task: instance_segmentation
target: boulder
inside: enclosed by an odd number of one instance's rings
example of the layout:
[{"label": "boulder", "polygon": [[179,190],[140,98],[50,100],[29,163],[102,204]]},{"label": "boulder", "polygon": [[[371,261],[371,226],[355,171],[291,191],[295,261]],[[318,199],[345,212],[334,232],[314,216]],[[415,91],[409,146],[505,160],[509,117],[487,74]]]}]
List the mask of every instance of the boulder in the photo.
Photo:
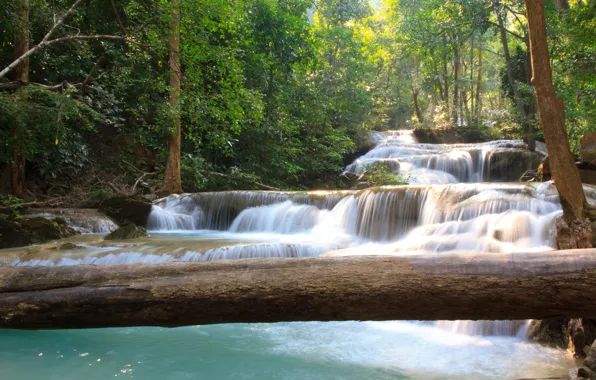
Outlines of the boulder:
[{"label": "boulder", "polygon": [[114,197],[103,201],[100,206],[100,210],[114,220],[120,225],[133,224],[141,226],[145,226],[153,204],[126,197]]},{"label": "boulder", "polygon": [[86,247],[77,245],[77,244],[70,242],[62,244],[57,248],[60,250],[71,250],[78,249],[83,250],[87,249]]},{"label": "boulder", "polygon": [[143,227],[137,226],[133,224],[128,224],[112,232],[105,237],[105,240],[123,240],[134,239],[148,236],[147,230]]},{"label": "boulder", "polygon": [[583,136],[580,140],[580,155],[581,161],[587,163],[591,163],[596,160],[596,132],[589,132]]},{"label": "boulder", "polygon": [[519,180],[526,172],[539,166],[543,159],[543,155],[540,153],[517,149],[505,149],[503,150],[497,150],[490,155],[488,163],[488,178],[484,179],[487,181],[514,182]]},{"label": "boulder", "polygon": [[0,217],[0,248],[8,248],[45,243],[52,240],[56,240],[66,238],[74,235],[78,233],[61,218],[56,218],[52,220],[42,217],[25,218],[23,219]]}]

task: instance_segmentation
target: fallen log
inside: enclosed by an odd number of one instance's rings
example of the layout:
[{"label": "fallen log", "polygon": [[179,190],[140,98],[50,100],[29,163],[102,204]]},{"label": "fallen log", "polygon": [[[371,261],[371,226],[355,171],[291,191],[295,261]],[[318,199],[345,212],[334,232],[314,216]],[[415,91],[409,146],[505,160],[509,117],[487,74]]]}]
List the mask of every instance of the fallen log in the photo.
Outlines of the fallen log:
[{"label": "fallen log", "polygon": [[201,324],[252,322],[367,320],[540,319],[559,317],[596,318],[596,249],[538,253],[396,256],[365,256],[288,259],[254,259],[189,263],[144,264],[94,266],[32,267],[0,267],[0,327],[28,329],[113,327],[120,326],[177,326]]}]

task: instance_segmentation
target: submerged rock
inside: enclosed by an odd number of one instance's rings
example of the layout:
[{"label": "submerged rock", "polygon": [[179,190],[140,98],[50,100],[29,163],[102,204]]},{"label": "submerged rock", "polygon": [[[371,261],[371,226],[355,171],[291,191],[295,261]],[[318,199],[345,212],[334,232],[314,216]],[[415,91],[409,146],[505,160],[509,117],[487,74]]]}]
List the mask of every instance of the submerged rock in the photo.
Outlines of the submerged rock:
[{"label": "submerged rock", "polygon": [[133,224],[129,224],[122,227],[111,233],[104,238],[107,240],[123,240],[139,238],[149,236],[145,228]]},{"label": "submerged rock", "polygon": [[80,246],[71,242],[69,242],[64,244],[63,244],[58,247],[59,250],[66,250],[81,249],[83,250],[88,248],[81,246]]},{"label": "submerged rock", "polygon": [[43,217],[38,217],[18,219],[11,219],[0,217],[0,248],[9,248],[44,243],[53,240],[66,238],[74,235],[78,233],[61,218],[57,218],[50,220]]},{"label": "submerged rock", "polygon": [[151,203],[149,203],[125,197],[116,197],[105,200],[100,206],[100,210],[107,215],[112,218],[120,225],[124,225],[130,223],[140,226],[146,226],[147,220],[151,211],[152,207]]}]

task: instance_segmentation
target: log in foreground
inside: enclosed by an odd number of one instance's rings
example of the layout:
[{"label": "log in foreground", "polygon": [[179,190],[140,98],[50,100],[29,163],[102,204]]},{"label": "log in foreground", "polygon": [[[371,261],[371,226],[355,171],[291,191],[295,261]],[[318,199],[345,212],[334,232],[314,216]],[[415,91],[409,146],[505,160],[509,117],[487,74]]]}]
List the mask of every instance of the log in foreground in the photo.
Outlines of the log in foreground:
[{"label": "log in foreground", "polygon": [[558,317],[596,317],[596,249],[538,253],[395,256],[360,256],[293,259],[253,259],[196,263],[183,263],[47,267],[0,267],[0,327],[30,329],[135,326],[178,326],[200,324],[248,322],[367,320],[538,319]]}]

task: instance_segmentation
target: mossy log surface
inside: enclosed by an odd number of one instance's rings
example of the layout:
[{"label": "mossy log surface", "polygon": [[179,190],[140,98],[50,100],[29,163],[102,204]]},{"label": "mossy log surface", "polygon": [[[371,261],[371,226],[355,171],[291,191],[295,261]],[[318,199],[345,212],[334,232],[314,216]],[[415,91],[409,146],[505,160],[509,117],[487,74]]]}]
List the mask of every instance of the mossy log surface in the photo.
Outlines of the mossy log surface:
[{"label": "mossy log surface", "polygon": [[52,267],[0,267],[0,327],[29,329],[134,326],[177,326],[203,324],[249,322],[366,320],[539,319],[561,317],[596,318],[596,249],[538,253],[395,256],[364,256],[291,259],[252,259],[214,262]]}]

